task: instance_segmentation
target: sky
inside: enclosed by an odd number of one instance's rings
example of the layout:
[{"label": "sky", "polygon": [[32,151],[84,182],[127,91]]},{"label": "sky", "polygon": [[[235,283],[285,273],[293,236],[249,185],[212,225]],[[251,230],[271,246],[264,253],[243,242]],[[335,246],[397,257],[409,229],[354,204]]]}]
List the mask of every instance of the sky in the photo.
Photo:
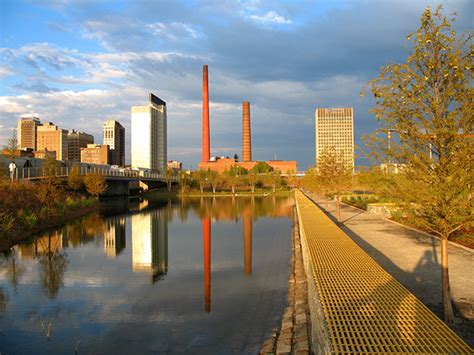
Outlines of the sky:
[{"label": "sky", "polygon": [[[0,0],[0,146],[5,144],[20,116],[35,115],[45,122],[51,121],[65,129],[73,129],[93,134],[97,143],[102,143],[101,135],[102,123],[108,119],[116,119],[126,127],[126,161],[130,162],[130,111],[132,105],[146,105],[150,91],[168,103],[168,160],[181,160],[186,168],[196,168],[201,156],[202,84],[202,65],[209,65],[211,156],[241,156],[242,101],[251,101],[252,152],[254,160],[297,160],[299,171],[315,165],[314,110],[320,107],[353,107],[355,145],[362,148],[361,136],[376,130],[377,122],[368,111],[374,103],[370,97],[361,97],[360,93],[366,82],[377,76],[382,66],[405,61],[411,47],[405,36],[417,30],[422,10],[444,4],[444,14],[458,13],[454,29],[463,33],[473,29],[474,2],[470,0],[427,1],[421,0],[299,0],[278,1],[250,0],[160,0],[111,1],[87,0]],[[356,165],[368,165],[363,152],[358,150]]]}]

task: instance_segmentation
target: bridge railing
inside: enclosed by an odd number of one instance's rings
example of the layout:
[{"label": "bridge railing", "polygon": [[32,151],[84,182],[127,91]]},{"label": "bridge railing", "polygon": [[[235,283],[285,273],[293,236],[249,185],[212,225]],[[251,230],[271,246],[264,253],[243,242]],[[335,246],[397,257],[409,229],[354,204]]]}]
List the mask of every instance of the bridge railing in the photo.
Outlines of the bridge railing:
[{"label": "bridge railing", "polygon": [[[79,172],[81,175],[85,175],[89,173],[98,173],[106,177],[129,178],[140,180],[140,178],[162,180],[166,181],[166,175],[162,173],[140,170],[135,170],[113,169],[105,167],[95,167],[79,166]],[[44,168],[38,167],[27,167],[23,168],[19,168],[15,169],[14,176],[14,180],[27,180],[44,178],[48,175]],[[72,168],[65,166],[65,167],[56,167],[56,176],[64,177],[68,176],[72,169]],[[178,182],[179,178],[176,174],[170,179],[174,182]]]}]

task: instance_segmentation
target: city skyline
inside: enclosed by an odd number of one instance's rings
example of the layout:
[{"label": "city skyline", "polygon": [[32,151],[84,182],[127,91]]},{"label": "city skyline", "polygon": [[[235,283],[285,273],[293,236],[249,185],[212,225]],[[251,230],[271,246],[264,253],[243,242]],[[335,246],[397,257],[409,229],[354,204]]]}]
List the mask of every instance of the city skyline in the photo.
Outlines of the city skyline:
[{"label": "city skyline", "polygon": [[[58,1],[40,5],[34,2],[3,1],[2,5],[2,55],[0,101],[0,142],[6,142],[21,115],[39,116],[43,122],[52,121],[59,125],[90,133],[100,142],[102,122],[111,117],[123,123],[126,130],[126,163],[130,163],[130,107],[140,103],[148,92],[154,92],[168,103],[168,158],[183,161],[186,167],[196,168],[201,156],[201,65],[207,63],[210,69],[210,98],[211,120],[222,123],[211,130],[212,155],[232,156],[241,152],[241,138],[232,133],[241,130],[241,100],[252,101],[252,149],[254,160],[281,159],[295,159],[303,170],[314,164],[314,110],[318,107],[354,107],[355,144],[361,146],[360,136],[376,128],[374,117],[366,112],[374,104],[370,98],[360,99],[359,92],[367,81],[376,76],[380,66],[406,59],[405,36],[417,28],[420,14],[426,5],[436,6],[439,2],[380,1],[376,3],[347,1],[331,2],[293,2],[289,4],[256,1],[226,2],[204,2],[199,6],[177,1],[164,8],[160,4],[135,5],[131,2],[101,3]],[[447,13],[458,12],[455,30],[464,31],[472,24],[472,13],[469,1],[443,1]]]}]

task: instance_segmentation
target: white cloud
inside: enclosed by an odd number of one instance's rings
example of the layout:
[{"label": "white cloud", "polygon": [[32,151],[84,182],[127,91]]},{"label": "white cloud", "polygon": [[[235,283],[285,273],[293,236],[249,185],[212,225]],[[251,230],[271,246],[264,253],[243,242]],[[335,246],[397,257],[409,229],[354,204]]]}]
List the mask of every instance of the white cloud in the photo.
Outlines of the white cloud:
[{"label": "white cloud", "polygon": [[266,24],[290,24],[293,22],[289,19],[288,19],[274,11],[270,11],[263,15],[250,15],[249,18],[256,22]]}]

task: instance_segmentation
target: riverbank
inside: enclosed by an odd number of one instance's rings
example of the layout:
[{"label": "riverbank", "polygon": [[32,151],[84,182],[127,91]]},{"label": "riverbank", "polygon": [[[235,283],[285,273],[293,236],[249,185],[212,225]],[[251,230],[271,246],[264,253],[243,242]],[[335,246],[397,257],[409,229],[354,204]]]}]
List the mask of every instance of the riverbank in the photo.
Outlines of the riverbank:
[{"label": "riverbank", "polygon": [[80,206],[70,209],[60,216],[55,216],[46,219],[34,227],[30,228],[24,224],[18,225],[11,229],[11,231],[4,233],[0,239],[0,252],[6,251],[17,244],[27,240],[35,235],[47,232],[48,230],[57,228],[62,226],[69,222],[82,217],[99,210],[100,205],[98,201],[93,202],[95,203],[89,202],[90,205]]}]

